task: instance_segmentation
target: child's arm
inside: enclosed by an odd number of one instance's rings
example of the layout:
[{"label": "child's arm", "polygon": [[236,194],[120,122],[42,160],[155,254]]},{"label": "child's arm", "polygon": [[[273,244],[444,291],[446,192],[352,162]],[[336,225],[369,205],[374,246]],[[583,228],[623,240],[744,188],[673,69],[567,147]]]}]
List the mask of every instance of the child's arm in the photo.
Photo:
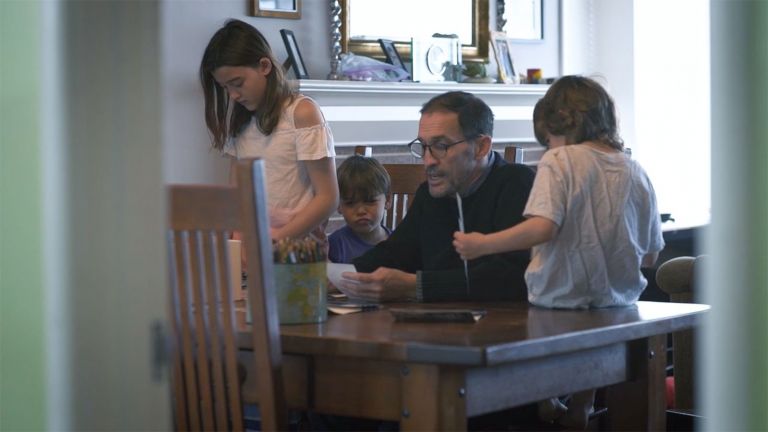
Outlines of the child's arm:
[{"label": "child's arm", "polygon": [[309,233],[316,227],[328,219],[338,206],[338,192],[334,160],[333,158],[323,158],[318,160],[304,161],[315,195],[305,207],[287,224],[278,229],[273,229],[271,236],[275,239],[290,237],[301,237]]},{"label": "child's arm", "polygon": [[647,254],[643,256],[641,263],[641,267],[648,268],[652,267],[656,262],[658,258],[659,254],[658,252],[653,252]]},{"label": "child's arm", "polygon": [[[338,206],[339,195],[337,183],[335,162],[333,157],[328,157],[316,160],[306,160],[301,162],[305,164],[314,192],[314,196],[304,209],[297,214],[290,222],[281,228],[272,230],[272,237],[276,239],[288,237],[301,237],[306,235],[330,217]],[[294,124],[297,129],[314,127],[323,123],[323,118],[319,108],[311,100],[305,99],[298,103],[294,112]]]},{"label": "child's arm", "polygon": [[486,255],[510,251],[528,249],[534,246],[551,240],[556,234],[558,227],[554,222],[544,217],[534,216],[519,224],[502,231],[485,235],[478,233],[467,233],[455,232],[453,244],[462,259],[472,259]]}]

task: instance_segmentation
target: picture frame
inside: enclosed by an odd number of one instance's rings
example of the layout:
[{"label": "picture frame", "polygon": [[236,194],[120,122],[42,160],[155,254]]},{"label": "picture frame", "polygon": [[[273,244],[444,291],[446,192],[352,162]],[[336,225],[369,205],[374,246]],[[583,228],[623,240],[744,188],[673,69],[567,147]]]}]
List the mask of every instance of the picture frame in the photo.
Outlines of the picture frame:
[{"label": "picture frame", "polygon": [[511,53],[509,39],[506,33],[502,32],[491,32],[491,41],[495,58],[498,66],[498,71],[499,81],[508,84],[512,84],[517,82],[517,78]]},{"label": "picture frame", "polygon": [[301,0],[249,0],[251,7],[250,13],[252,16],[287,19],[301,19]]},{"label": "picture frame", "polygon": [[280,33],[286,48],[288,58],[282,67],[286,68],[290,67],[292,68],[297,79],[309,79],[309,75],[306,67],[298,47],[298,44],[293,31],[281,28]]},{"label": "picture frame", "polygon": [[394,41],[387,39],[383,39],[379,38],[378,41],[384,54],[387,62],[395,66],[402,68],[406,73],[409,80],[410,78],[410,74],[398,51],[397,50]]}]

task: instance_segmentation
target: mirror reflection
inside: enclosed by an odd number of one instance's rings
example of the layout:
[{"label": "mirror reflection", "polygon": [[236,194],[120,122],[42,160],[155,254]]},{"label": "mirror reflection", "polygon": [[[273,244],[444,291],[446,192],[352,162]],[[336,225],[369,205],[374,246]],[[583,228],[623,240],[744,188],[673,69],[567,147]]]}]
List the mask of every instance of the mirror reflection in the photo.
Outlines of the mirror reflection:
[{"label": "mirror reflection", "polygon": [[504,12],[502,18],[502,22],[505,26],[500,30],[505,32],[509,38],[520,40],[539,40],[543,39],[542,27],[543,5],[542,0],[505,0]]},{"label": "mirror reflection", "polygon": [[465,60],[488,59],[489,23],[488,0],[342,0],[342,50],[364,55],[381,57],[383,54],[377,40],[380,38],[394,40],[401,56],[410,59],[410,38],[428,37],[435,33],[457,34],[462,44],[462,55]]},{"label": "mirror reflection", "polygon": [[301,0],[252,0],[252,11],[254,16],[270,17],[296,19],[300,19],[300,6]]}]

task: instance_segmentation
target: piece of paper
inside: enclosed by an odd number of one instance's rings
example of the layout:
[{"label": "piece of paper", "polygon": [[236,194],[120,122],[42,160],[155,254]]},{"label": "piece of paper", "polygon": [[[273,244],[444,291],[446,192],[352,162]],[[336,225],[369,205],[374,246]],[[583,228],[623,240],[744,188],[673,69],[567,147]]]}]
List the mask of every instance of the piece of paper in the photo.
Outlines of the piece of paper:
[{"label": "piece of paper", "polygon": [[332,306],[328,305],[330,306],[327,306],[328,311],[338,315],[346,315],[346,314],[362,312],[362,308],[359,307],[355,308],[342,307]]},{"label": "piece of paper", "polygon": [[377,304],[354,302],[344,301],[346,302],[339,302],[329,301],[327,307],[330,312],[340,315],[345,315],[345,314],[369,311],[379,310],[381,306]]},{"label": "piece of paper", "polygon": [[357,283],[357,281],[352,280],[343,278],[342,275],[343,272],[356,272],[354,265],[350,264],[330,263],[330,261],[327,265],[327,276],[331,283],[337,288],[345,295],[349,296],[349,294],[342,285],[340,281],[345,281],[345,283]]},{"label": "piece of paper", "polygon": [[[465,231],[463,214],[463,210],[462,199],[459,193],[456,191],[456,197],[458,209],[458,223],[460,232],[464,233]],[[465,259],[463,260],[465,276],[467,293],[468,295],[469,288],[468,265],[467,260]]]}]

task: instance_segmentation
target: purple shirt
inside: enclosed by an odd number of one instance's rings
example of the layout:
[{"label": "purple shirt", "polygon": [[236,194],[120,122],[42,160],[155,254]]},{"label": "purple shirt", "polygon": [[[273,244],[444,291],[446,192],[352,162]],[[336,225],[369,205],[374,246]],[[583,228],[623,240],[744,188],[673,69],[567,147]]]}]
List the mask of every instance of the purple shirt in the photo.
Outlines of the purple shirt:
[{"label": "purple shirt", "polygon": [[[376,245],[370,244],[359,238],[349,226],[346,225],[331,234],[328,239],[329,243],[329,261],[336,263],[344,263],[351,264],[353,260]],[[385,227],[384,228],[389,236],[392,231]]]}]

